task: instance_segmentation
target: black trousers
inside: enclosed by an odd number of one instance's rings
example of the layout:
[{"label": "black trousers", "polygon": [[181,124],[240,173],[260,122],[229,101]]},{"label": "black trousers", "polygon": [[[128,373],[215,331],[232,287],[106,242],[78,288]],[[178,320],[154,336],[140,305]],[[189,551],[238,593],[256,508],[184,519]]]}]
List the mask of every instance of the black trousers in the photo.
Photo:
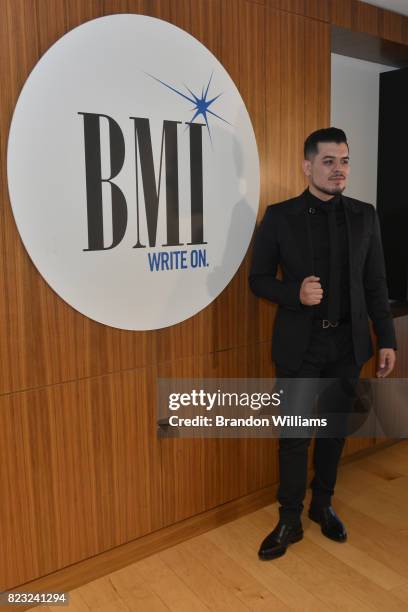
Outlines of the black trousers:
[{"label": "black trousers", "polygon": [[[352,382],[358,380],[362,366],[355,362],[352,343],[351,322],[344,322],[335,327],[323,329],[315,322],[313,326],[312,336],[301,366],[296,372],[276,365],[276,377],[281,378],[328,378],[346,380]],[[280,504],[279,512],[281,520],[293,524],[298,522],[302,512],[307,483],[307,463],[310,438],[300,438],[280,437],[279,442],[279,485],[277,498]],[[316,436],[313,459],[314,477],[311,483],[312,495],[312,505],[317,508],[330,504],[336,481],[338,465],[345,442],[345,437],[329,438]]]}]

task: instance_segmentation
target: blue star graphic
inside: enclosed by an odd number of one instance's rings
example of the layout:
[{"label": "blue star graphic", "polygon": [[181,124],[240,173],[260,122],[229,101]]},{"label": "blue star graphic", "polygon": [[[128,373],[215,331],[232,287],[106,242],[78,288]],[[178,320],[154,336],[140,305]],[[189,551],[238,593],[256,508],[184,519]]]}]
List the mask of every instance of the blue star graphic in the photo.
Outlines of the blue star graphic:
[{"label": "blue star graphic", "polygon": [[216,117],[222,121],[230,125],[230,123],[208,108],[223,94],[221,93],[211,99],[207,99],[208,93],[213,75],[212,73],[204,92],[204,86],[202,89],[201,96],[198,96],[192,92],[190,88],[185,85],[184,86],[191,95],[192,98],[181,91],[148,73],[146,74],[172,91],[194,104],[192,111],[196,111],[195,112],[191,120],[192,123],[195,118],[201,115],[205,121],[211,142],[212,140],[210,128],[207,115],[210,114]]}]

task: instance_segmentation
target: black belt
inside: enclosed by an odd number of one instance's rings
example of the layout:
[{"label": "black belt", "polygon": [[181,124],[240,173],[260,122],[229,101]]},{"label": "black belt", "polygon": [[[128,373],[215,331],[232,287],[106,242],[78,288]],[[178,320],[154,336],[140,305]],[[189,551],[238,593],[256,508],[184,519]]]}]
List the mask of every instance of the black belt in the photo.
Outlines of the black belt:
[{"label": "black belt", "polygon": [[350,322],[351,320],[350,316],[345,316],[335,321],[331,321],[327,319],[313,319],[313,324],[323,329],[335,328],[342,324],[347,323],[345,322]]}]

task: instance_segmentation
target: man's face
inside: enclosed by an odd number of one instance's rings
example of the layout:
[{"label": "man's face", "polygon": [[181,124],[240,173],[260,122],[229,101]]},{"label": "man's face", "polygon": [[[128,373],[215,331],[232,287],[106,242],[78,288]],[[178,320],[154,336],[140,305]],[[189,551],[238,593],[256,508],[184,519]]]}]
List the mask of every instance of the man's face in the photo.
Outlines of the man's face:
[{"label": "man's face", "polygon": [[318,153],[309,160],[303,160],[303,169],[305,174],[308,178],[310,190],[317,195],[333,196],[342,193],[346,187],[349,170],[349,158],[348,147],[345,143],[323,142],[318,144]]}]

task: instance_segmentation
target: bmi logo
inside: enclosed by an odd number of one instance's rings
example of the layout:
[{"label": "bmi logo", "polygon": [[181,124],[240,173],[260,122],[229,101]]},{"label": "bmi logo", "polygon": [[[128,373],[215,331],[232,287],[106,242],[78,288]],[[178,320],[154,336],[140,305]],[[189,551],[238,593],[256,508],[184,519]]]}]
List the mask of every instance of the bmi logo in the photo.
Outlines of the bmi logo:
[{"label": "bmi logo", "polygon": [[[79,112],[83,117],[86,177],[88,245],[85,251],[96,251],[114,248],[121,242],[127,230],[128,218],[128,203],[123,192],[114,181],[122,169],[125,159],[125,142],[122,130],[113,117],[102,114]],[[182,121],[164,120],[161,137],[159,171],[157,178],[155,173],[150,122],[149,118],[129,116],[133,126],[135,161],[134,171],[136,190],[136,241],[133,248],[140,249],[157,246],[158,214],[163,171],[165,176],[166,206],[166,237],[160,246],[169,247],[184,246],[180,240],[179,195],[178,128]],[[184,122],[189,131],[189,161],[190,187],[191,240],[187,245],[204,245],[203,200],[203,128],[206,127],[211,141],[209,114],[227,123],[228,122],[209,108],[222,94],[208,98],[212,75],[201,95],[195,94],[188,88],[183,92],[157,78],[152,78],[191,103],[195,112],[190,122]],[[150,270],[186,267],[187,251],[176,251],[148,255]],[[108,183],[111,191],[112,243],[107,246],[104,235],[102,183]],[[100,119],[106,119],[109,126],[109,152],[111,173],[109,177],[102,177]],[[207,265],[205,249],[191,252],[190,260],[193,266]],[[147,237],[141,239],[140,214],[145,214]],[[143,186],[144,206],[141,202],[140,180]],[[193,123],[200,115],[205,123]]]},{"label": "bmi logo", "polygon": [[134,14],[117,14],[90,20],[63,35],[40,59],[25,82],[15,108],[9,134],[7,168],[10,199],[18,231],[34,265],[56,293],[80,313],[103,324],[129,330],[157,329],[179,323],[208,306],[225,288],[239,268],[251,240],[257,214],[259,197],[259,161],[254,133],[246,107],[233,80],[216,57],[189,33],[160,19]]}]

